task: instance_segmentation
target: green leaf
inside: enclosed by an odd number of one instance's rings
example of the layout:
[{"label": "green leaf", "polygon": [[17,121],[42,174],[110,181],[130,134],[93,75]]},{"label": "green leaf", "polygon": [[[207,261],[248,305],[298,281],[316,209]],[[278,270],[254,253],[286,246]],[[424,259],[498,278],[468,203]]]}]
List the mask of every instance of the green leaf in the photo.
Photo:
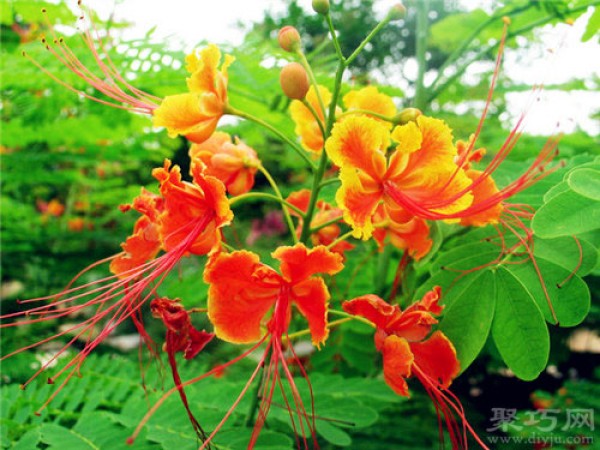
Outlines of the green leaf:
[{"label": "green leaf", "polygon": [[576,192],[570,190],[561,193],[553,197],[538,210],[532,221],[532,228],[537,236],[544,238],[553,238],[563,236],[570,236],[596,229],[600,226],[600,202],[594,200],[588,197],[581,195]]},{"label": "green leaf", "polygon": [[580,277],[589,274],[597,264],[598,255],[598,251],[591,243],[584,239],[569,237],[568,236],[552,239],[542,239],[536,238],[534,242],[534,253],[537,258],[542,258],[566,269],[570,272],[575,272]]},{"label": "green leaf", "polygon": [[595,7],[593,13],[590,17],[585,31],[581,39],[583,43],[589,40],[593,37],[598,34],[598,31],[600,27],[600,7]]},{"label": "green leaf", "polygon": [[581,168],[579,169],[575,169],[570,172],[567,178],[567,182],[570,188],[575,192],[588,198],[596,200],[600,200],[600,170],[597,170],[589,168]]},{"label": "green leaf", "polygon": [[497,298],[494,319],[492,325],[492,335],[497,348],[505,362],[517,377],[526,380],[534,380],[546,366],[549,355],[549,334],[544,318],[536,303],[531,301],[530,294],[517,278],[501,266],[496,273],[496,286]]},{"label": "green leaf", "polygon": [[326,440],[332,444],[342,447],[346,447],[352,445],[352,440],[350,436],[343,430],[324,421],[319,421],[316,426],[318,434]]},{"label": "green leaf", "polygon": [[586,317],[590,307],[590,293],[588,287],[578,275],[571,276],[572,272],[549,261],[540,258],[535,258],[540,271],[539,276],[533,264],[522,264],[508,265],[504,268],[519,281],[523,288],[523,295],[528,295],[531,301],[535,302],[543,313],[546,321],[555,324],[555,320],[550,307],[551,304],[559,326],[574,326],[580,323]]},{"label": "green leaf", "polygon": [[443,319],[440,324],[440,328],[450,340],[456,349],[458,358],[461,364],[461,370],[464,371],[478,355],[486,342],[491,327],[496,299],[495,285],[493,273],[486,270],[477,273],[469,278],[460,296],[445,310]]}]

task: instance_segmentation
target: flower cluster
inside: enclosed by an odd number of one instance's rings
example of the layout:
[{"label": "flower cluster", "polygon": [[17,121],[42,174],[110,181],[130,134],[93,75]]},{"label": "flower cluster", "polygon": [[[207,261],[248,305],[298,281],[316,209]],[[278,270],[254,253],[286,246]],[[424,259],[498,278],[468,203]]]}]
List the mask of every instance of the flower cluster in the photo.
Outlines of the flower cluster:
[{"label": "flower cluster", "polygon": [[[301,49],[298,32],[288,27],[280,37],[284,49],[300,56],[300,62],[281,75],[284,92],[293,92],[289,113],[295,125],[297,142],[255,117],[231,107],[228,98],[228,69],[235,59],[212,45],[186,56],[188,92],[159,99],[129,86],[119,76],[111,76],[122,84],[110,84],[79,69],[81,63],[60,40],[55,55],[66,54],[65,64],[121,106],[151,115],[155,126],[166,128],[170,137],[183,136],[189,141],[190,182],[184,180],[179,167],[167,160],[151,173],[158,182],[157,194],[145,189],[122,211],[135,210],[140,214],[132,233],[122,245],[122,252],[109,259],[112,276],[91,284],[68,288],[55,296],[30,301],[54,300],[25,312],[3,316],[4,320],[35,313],[26,323],[64,317],[85,307],[96,307],[95,315],[72,329],[79,338],[101,323],[101,333],[87,340],[83,351],[66,367],[78,367],[89,353],[124,320],[131,317],[145,341],[151,342],[141,319],[141,308],[149,301],[152,314],[163,322],[166,330],[164,350],[168,355],[174,382],[204,448],[209,445],[229,414],[209,435],[190,411],[174,355],[181,352],[186,360],[196,357],[213,338],[236,344],[253,344],[252,350],[265,346],[259,363],[239,397],[243,396],[260,371],[264,370],[258,414],[249,447],[254,444],[267,417],[273,393],[285,380],[291,388],[290,419],[301,435],[297,446],[308,448],[310,439],[317,446],[314,426],[295,385],[285,350],[291,338],[289,331],[295,315],[302,316],[316,349],[326,344],[331,329],[329,278],[340,272],[355,247],[348,238],[373,239],[381,250],[390,244],[403,252],[406,258],[421,259],[432,250],[431,222],[442,221],[464,227],[501,224],[511,212],[506,200],[540,178],[554,151],[546,148],[525,173],[502,189],[496,185],[492,174],[514,145],[516,130],[483,170],[474,168],[486,151],[475,147],[480,129],[466,142],[455,140],[449,124],[411,109],[399,111],[394,100],[373,86],[352,89],[340,99],[340,73],[332,90],[317,84]],[[475,434],[466,421],[459,401],[447,390],[461,370],[454,346],[440,330],[432,331],[443,309],[441,289],[435,288],[419,300],[403,309],[371,293],[344,302],[342,314],[371,323],[375,329],[375,347],[383,356],[383,379],[397,395],[409,396],[408,378],[414,375],[422,384],[446,419],[453,442],[466,446],[466,438],[458,430],[454,416],[459,415],[470,433]],[[264,149],[253,149],[238,138],[216,129],[222,115],[232,114],[264,126],[302,156],[313,172],[313,188],[294,191],[284,198],[259,158]],[[269,199],[281,205],[294,245],[277,247],[270,256],[279,264],[279,271],[261,261],[258,254],[228,245],[222,231],[233,221],[232,207],[245,199]],[[160,283],[183,258],[193,255],[208,255],[202,277],[209,287],[205,313],[214,331],[198,331],[181,302],[158,295]],[[263,174],[273,188],[274,195],[253,191],[256,175]],[[339,184],[334,204],[318,196],[324,183]],[[104,75],[114,75],[114,68],[93,52]],[[341,60],[341,73],[353,57]],[[89,30],[85,35],[89,46],[94,44]],[[310,82],[310,88],[294,85]]]}]

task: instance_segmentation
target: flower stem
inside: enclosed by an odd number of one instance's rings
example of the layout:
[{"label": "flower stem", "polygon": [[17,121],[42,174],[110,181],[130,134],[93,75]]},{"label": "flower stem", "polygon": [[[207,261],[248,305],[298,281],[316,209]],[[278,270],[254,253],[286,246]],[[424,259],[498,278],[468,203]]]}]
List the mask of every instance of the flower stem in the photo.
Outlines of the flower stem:
[{"label": "flower stem", "polygon": [[331,16],[328,12],[326,15],[326,19],[329,29],[330,33],[336,52],[339,61],[343,63],[347,62],[346,61],[341,50],[341,47],[337,38],[337,35],[332,21]]},{"label": "flower stem", "polygon": [[416,57],[418,66],[418,70],[416,84],[416,89],[414,103],[414,107],[424,111],[426,104],[426,94],[424,83],[426,68],[426,50],[427,44],[428,22],[429,0],[423,0],[417,3],[416,37]]},{"label": "flower stem", "polygon": [[342,235],[335,240],[326,247],[330,250],[334,247],[334,246],[352,236],[353,232],[354,231],[350,231]]},{"label": "flower stem", "polygon": [[362,317],[353,315],[345,312],[346,311],[342,311],[330,309],[328,311],[329,315],[330,314],[339,316],[352,319],[366,324],[372,327],[372,328],[376,328],[376,326],[370,321],[369,320]]},{"label": "flower stem", "polygon": [[[356,317],[347,317],[345,318],[336,320],[331,322],[327,324],[327,328],[330,329],[334,327],[350,321],[354,319]],[[292,340],[293,339],[304,336],[310,334],[310,329],[306,329],[287,335],[288,342]]]},{"label": "flower stem", "polygon": [[233,206],[240,202],[251,200],[255,200],[262,199],[275,201],[283,205],[292,210],[298,214],[302,217],[304,217],[304,212],[292,204],[275,195],[270,194],[261,192],[249,192],[251,193],[242,194],[234,197],[229,200],[230,206]]},{"label": "flower stem", "polygon": [[295,142],[276,128],[263,120],[257,117],[228,105],[226,108],[226,113],[232,115],[237,116],[256,123],[261,126],[267,129],[286,143],[306,162],[313,171],[317,169],[313,161],[311,161],[305,151]]},{"label": "flower stem", "polygon": [[[348,67],[360,53],[364,48],[373,38],[377,34],[381,31],[381,29],[389,23],[390,19],[389,14],[382,21],[378,23],[375,27],[365,38],[348,58],[343,62],[346,68]],[[429,1],[425,0],[423,1]]]},{"label": "flower stem", "polygon": [[[316,78],[308,61],[304,53],[300,50],[297,52],[300,59],[301,63],[305,69],[309,77],[310,81],[314,88],[317,99],[322,113],[325,118],[326,108],[320,92]],[[313,114],[315,114],[312,108],[309,108]],[[320,121],[316,115],[317,122],[321,122]],[[309,103],[305,101],[304,104]]]}]

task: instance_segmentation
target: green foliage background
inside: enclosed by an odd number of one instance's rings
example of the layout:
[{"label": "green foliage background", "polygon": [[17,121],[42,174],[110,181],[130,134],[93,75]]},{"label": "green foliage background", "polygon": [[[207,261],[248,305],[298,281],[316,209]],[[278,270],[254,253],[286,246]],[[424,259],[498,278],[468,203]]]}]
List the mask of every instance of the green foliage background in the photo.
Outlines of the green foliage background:
[{"label": "green foliage background", "polygon": [[[19,310],[14,300],[56,293],[85,266],[115,253],[133,225],[135,215],[120,213],[118,205],[130,202],[142,186],[156,190],[150,172],[167,156],[186,169],[187,144],[150,128],[148,119],[82,99],[45,76],[22,52],[75,88],[94,92],[60,64],[39,43],[40,34],[49,33],[40,8],[47,7],[51,23],[74,24],[73,12],[65,5],[29,0],[2,1],[0,19],[2,30],[1,143],[2,161],[2,314]],[[448,224],[438,225],[434,231],[436,254],[411,267],[399,297],[405,305],[434,285],[442,285],[447,307],[440,327],[455,343],[467,380],[494,379],[505,365],[522,380],[536,379],[549,364],[567,367],[572,359],[566,344],[574,326],[595,329],[600,319],[597,303],[600,235],[598,138],[579,130],[560,139],[564,166],[513,200],[540,208],[532,224],[536,235],[535,254],[555,308],[558,325],[542,295],[533,264],[493,265],[472,273],[468,270],[493,260],[499,248],[487,239],[495,234],[494,229],[476,229],[463,234]],[[36,354],[20,354],[2,362],[1,445],[5,448],[121,448],[147,409],[173,383],[159,362],[142,360],[145,388],[141,387],[138,355],[105,346],[85,363],[81,378],[73,379],[39,418],[33,414],[54,390],[40,378],[23,391],[18,388],[35,370],[43,353],[57,350],[49,345]],[[317,430],[322,448],[433,448],[438,440],[436,414],[425,393],[412,384],[415,394],[409,401],[395,397],[381,378],[379,357],[371,344],[371,330],[346,324],[333,331],[327,346],[307,358],[318,413]],[[428,87],[427,108],[451,124],[457,138],[467,139],[477,123],[478,111],[456,114],[456,106],[464,100],[485,100],[503,14],[512,17],[511,33],[535,41],[540,25],[558,23],[593,9],[583,40],[597,39],[599,9],[593,1],[514,1],[496,11],[448,9],[448,2],[430,1],[427,69],[438,75]],[[297,24],[311,53],[319,81],[330,84],[333,48],[323,43],[326,30],[320,17],[306,14],[293,0],[285,17],[268,16],[250,31],[241,47],[226,50],[237,58],[231,69],[230,103],[239,109],[251,111],[290,136],[295,133],[287,112],[289,101],[278,91],[278,70],[260,62],[290,57],[277,48],[272,30],[284,24]],[[183,53],[167,50],[150,35],[130,42],[116,38],[110,56],[136,87],[161,97],[185,90]],[[390,59],[419,58],[414,31],[418,2],[407,2],[409,16],[385,31],[358,62],[343,87],[344,92],[388,75]],[[389,250],[387,269],[372,243],[359,243],[341,274],[331,283],[332,303],[374,291],[381,295],[389,294],[400,252]],[[264,164],[281,183],[283,195],[309,185],[310,179],[299,158],[277,140],[245,121],[222,127],[257,149]],[[207,430],[212,428],[226,412],[254,368],[252,361],[245,361],[218,378],[206,379],[187,390],[192,407]],[[170,398],[146,426],[133,448],[196,448],[197,442],[177,397]],[[373,2],[333,2],[332,6],[346,55],[374,25]],[[200,278],[204,260],[189,259],[161,285],[161,294],[181,298],[186,307],[206,306],[206,287]],[[499,148],[508,133],[500,117],[506,106],[506,94],[524,90],[503,74],[479,143],[491,150]],[[505,185],[528,166],[547,138],[526,135],[494,178]],[[257,448],[278,449],[295,447],[285,410],[274,406]],[[2,331],[2,355],[56,333],[58,323],[7,329]],[[245,424],[250,398],[245,399],[217,440],[218,448],[240,449],[251,431]],[[235,356],[239,350],[214,344],[195,361],[179,361],[184,380]],[[236,224],[227,239],[240,245],[250,233],[251,222],[276,208],[271,204],[249,204],[236,210]],[[489,418],[489,407],[468,393],[479,385],[455,383],[474,423],[483,431]],[[565,383],[577,405],[593,408],[598,382],[594,377]],[[406,86],[380,86],[403,107],[414,105],[410,95],[419,82],[411,78]],[[459,78],[473,61],[490,61],[490,69],[474,86]],[[584,77],[550,88],[567,92],[597,89],[598,79]],[[65,38],[87,66],[94,62],[71,27]],[[61,217],[43,216],[38,204],[56,199],[66,206]],[[266,259],[278,238],[259,238],[256,249]],[[147,316],[148,331],[161,344],[164,331],[158,322]],[[94,20],[116,37],[124,24]],[[107,275],[105,266],[87,272],[82,283]],[[577,235],[584,255],[576,274],[570,277],[581,255],[571,235]],[[78,218],[86,223],[82,230],[70,229],[68,221]],[[323,195],[333,201],[336,186],[330,186]],[[268,184],[259,177],[256,189],[268,191]],[[516,50],[518,40],[510,38],[506,44]],[[197,327],[209,327],[204,319],[198,319]],[[125,325],[118,334],[133,332]],[[569,277],[564,289],[555,287]]]}]

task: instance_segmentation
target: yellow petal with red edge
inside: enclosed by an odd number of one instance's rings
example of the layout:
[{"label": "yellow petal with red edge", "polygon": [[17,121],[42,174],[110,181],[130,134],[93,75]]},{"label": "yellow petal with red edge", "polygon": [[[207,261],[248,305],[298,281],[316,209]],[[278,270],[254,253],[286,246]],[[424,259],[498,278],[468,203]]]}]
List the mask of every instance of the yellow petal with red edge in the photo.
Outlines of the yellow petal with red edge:
[{"label": "yellow petal with red edge", "polygon": [[456,352],[454,346],[442,332],[436,330],[427,341],[416,343],[411,343],[410,348],[414,356],[414,364],[429,378],[436,384],[443,388],[448,388],[453,380],[460,373],[460,364],[456,356]]},{"label": "yellow petal with red edge", "polygon": [[400,314],[398,306],[391,305],[376,295],[372,294],[368,294],[345,302],[341,305],[347,313],[365,318],[374,324],[377,328],[384,329],[386,328],[389,321]]},{"label": "yellow petal with red edge", "polygon": [[230,254],[222,253],[214,254],[209,260],[204,272],[204,281],[209,284],[208,299],[208,317],[214,327],[215,334],[222,340],[235,343],[246,343],[258,341],[265,334],[262,330],[263,318],[274,304],[280,289],[280,278],[274,271],[259,263],[259,256],[249,251],[238,251]]},{"label": "yellow petal with red edge", "polygon": [[470,214],[465,217],[461,218],[460,224],[464,226],[483,226],[498,223],[503,209],[502,203],[498,201],[489,200],[492,196],[496,195],[499,191],[494,180],[489,176],[483,177],[483,172],[471,169],[466,171],[466,175],[473,181],[478,180],[478,184],[472,189],[473,199],[472,205],[475,207],[482,205],[489,204],[489,207],[480,212]]},{"label": "yellow petal with red edge", "polygon": [[325,146],[327,153],[333,162],[341,168],[353,168],[361,171],[375,181],[381,181],[385,173],[387,164],[385,154],[390,142],[388,130],[380,121],[364,116],[355,116],[346,118],[334,126],[331,136],[327,141]]},{"label": "yellow petal with red edge", "polygon": [[353,228],[353,236],[365,240],[369,239],[373,231],[373,227],[372,218],[383,195],[382,190],[373,190],[371,186],[367,190],[364,185],[371,181],[368,179],[364,182],[353,167],[342,167],[340,171],[340,179],[342,183],[336,194],[336,202],[343,212],[344,220]]},{"label": "yellow petal with red edge", "polygon": [[294,284],[308,279],[315,274],[320,273],[332,275],[343,269],[342,257],[338,254],[330,251],[324,246],[319,246],[308,249],[301,243],[291,247],[288,246],[280,247],[272,253],[273,257],[281,262],[280,270],[283,277],[289,283]]},{"label": "yellow petal with red edge", "polygon": [[383,364],[384,378],[387,384],[399,395],[407,397],[409,396],[408,386],[405,379],[411,375],[411,370],[414,360],[409,343],[404,339],[394,335],[389,335],[384,341],[381,350],[383,357]]},{"label": "yellow petal with red edge", "polygon": [[327,325],[327,314],[328,302],[330,295],[324,281],[320,278],[313,278],[301,282],[293,286],[291,290],[292,300],[300,312],[308,321],[313,344],[317,347],[324,343],[328,336],[329,332]]}]

